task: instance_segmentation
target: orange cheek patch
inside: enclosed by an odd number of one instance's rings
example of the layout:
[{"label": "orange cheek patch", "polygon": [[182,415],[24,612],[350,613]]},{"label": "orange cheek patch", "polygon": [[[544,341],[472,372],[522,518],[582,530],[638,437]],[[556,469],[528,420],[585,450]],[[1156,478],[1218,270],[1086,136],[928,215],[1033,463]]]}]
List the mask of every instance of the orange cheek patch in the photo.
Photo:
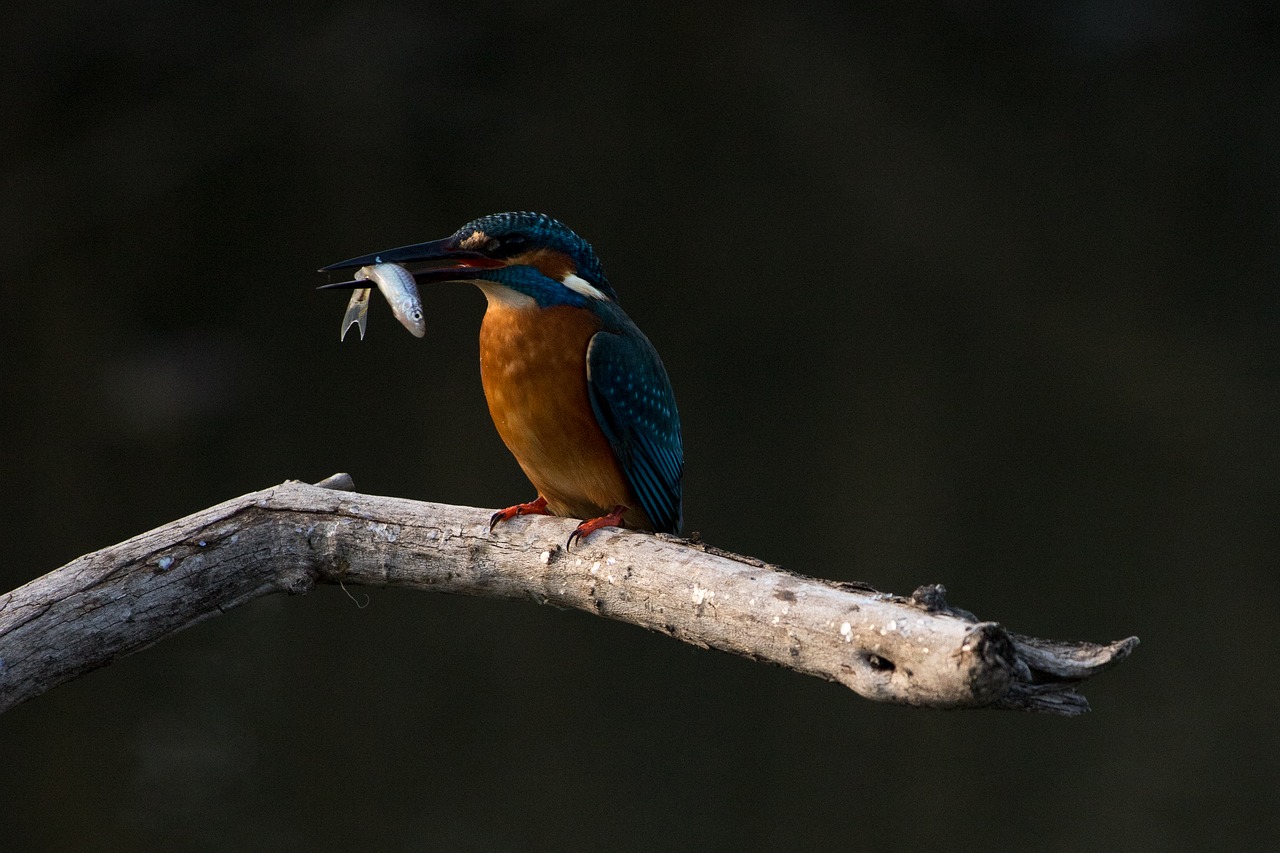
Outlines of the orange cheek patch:
[{"label": "orange cheek patch", "polygon": [[556,281],[563,281],[565,276],[576,272],[576,267],[566,254],[552,249],[539,248],[534,250],[510,257],[507,262],[511,265],[520,265],[531,266],[537,269],[544,275]]}]

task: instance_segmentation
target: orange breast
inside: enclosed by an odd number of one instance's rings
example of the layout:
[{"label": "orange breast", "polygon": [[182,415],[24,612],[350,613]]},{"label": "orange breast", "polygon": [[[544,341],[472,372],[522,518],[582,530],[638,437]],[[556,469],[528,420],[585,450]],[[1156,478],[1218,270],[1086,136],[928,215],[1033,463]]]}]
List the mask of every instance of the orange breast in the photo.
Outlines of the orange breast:
[{"label": "orange breast", "polygon": [[585,359],[588,343],[600,326],[591,312],[566,306],[547,308],[515,306],[491,298],[480,332],[481,378],[489,409],[501,437],[553,514],[578,518],[597,518],[620,504],[630,507],[625,519],[629,526],[650,530],[652,526],[627,483],[610,444],[597,423],[588,396]]}]

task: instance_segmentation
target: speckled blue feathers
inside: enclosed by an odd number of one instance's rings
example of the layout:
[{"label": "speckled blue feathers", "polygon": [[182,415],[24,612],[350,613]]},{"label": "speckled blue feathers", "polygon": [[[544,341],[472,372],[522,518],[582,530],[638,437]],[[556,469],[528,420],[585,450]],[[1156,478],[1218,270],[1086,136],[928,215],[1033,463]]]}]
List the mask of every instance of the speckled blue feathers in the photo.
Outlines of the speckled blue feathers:
[{"label": "speckled blue feathers", "polygon": [[646,515],[658,531],[678,533],[682,523],[682,494],[683,450],[679,417],[668,376],[654,347],[619,309],[611,324],[592,338],[587,353],[587,374],[589,394],[594,413]]}]

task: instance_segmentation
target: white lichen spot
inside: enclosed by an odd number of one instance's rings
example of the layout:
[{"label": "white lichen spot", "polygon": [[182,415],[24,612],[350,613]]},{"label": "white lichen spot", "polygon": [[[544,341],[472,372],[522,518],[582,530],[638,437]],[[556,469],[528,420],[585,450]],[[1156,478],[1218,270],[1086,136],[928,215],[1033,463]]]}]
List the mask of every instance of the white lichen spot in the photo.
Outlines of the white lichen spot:
[{"label": "white lichen spot", "polygon": [[772,624],[777,625],[780,621],[780,617],[778,616],[774,616],[772,620]]},{"label": "white lichen spot", "polygon": [[549,563],[551,556],[551,552],[548,550],[542,552],[539,557],[540,562],[544,565],[546,565]]},{"label": "white lichen spot", "polygon": [[922,653],[925,654],[929,654],[931,650],[927,647],[922,647]]},{"label": "white lichen spot", "polygon": [[167,555],[160,558],[157,562],[158,567],[163,571],[169,570],[173,565],[175,561],[173,557]]},{"label": "white lichen spot", "polygon": [[598,560],[589,568],[589,573],[593,575],[597,574],[601,564]]},{"label": "white lichen spot", "polygon": [[379,522],[369,522],[369,530],[378,538],[384,541],[393,543],[397,541],[400,528],[396,525],[391,525]]},{"label": "white lichen spot", "polygon": [[961,647],[961,651],[966,652],[971,651],[972,647],[970,643],[966,643]]},{"label": "white lichen spot", "polygon": [[709,602],[716,595],[713,590],[702,588],[695,584],[692,589],[692,601],[694,605],[699,606]]},{"label": "white lichen spot", "polygon": [[605,562],[609,565],[613,565],[617,562],[616,561],[613,557],[608,557]]},{"label": "white lichen spot", "polygon": [[844,639],[846,643],[851,643],[852,639],[852,625],[848,622],[843,622],[840,628],[840,634]]},{"label": "white lichen spot", "polygon": [[612,585],[616,585],[616,578],[611,574],[606,577],[607,582]]},{"label": "white lichen spot", "polygon": [[751,598],[749,601],[749,605],[751,606],[755,606],[757,602],[755,598]]}]

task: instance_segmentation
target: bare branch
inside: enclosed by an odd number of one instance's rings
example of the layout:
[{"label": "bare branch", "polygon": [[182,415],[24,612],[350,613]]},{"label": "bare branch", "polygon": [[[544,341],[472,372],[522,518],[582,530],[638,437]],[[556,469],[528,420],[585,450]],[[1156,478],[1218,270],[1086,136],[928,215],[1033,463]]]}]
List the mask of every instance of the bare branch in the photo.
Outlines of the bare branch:
[{"label": "bare branch", "polygon": [[754,560],[671,537],[603,530],[567,553],[562,547],[575,521],[527,516],[488,530],[489,511],[356,494],[347,475],[335,475],[319,486],[291,482],[237,498],[83,557],[0,598],[0,711],[254,598],[276,592],[305,593],[317,582],[409,587],[450,593],[524,599],[573,608],[642,626],[702,647],[716,648],[838,682],[873,700],[937,708],[998,707],[1074,715],[1089,709],[1074,685],[1129,656],[1137,637],[1106,645],[1049,642],[1019,636],[947,606],[940,586],[921,587],[909,600],[864,587],[803,577]]}]

